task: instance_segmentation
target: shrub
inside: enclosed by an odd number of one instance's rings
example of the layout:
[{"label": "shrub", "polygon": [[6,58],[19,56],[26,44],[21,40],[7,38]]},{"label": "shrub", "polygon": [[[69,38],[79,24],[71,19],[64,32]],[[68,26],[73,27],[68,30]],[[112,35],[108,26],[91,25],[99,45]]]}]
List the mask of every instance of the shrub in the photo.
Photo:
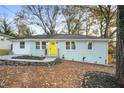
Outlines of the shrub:
[{"label": "shrub", "polygon": [[58,57],[55,61],[55,63],[62,63],[62,59]]},{"label": "shrub", "polygon": [[58,58],[58,62],[61,63],[62,63],[62,59],[60,58]]},{"label": "shrub", "polygon": [[62,63],[62,59],[59,58],[59,56],[56,60],[52,61],[48,64],[53,65],[60,63]]},{"label": "shrub", "polygon": [[0,56],[4,55],[8,55],[10,51],[11,50],[5,49],[0,49]]}]

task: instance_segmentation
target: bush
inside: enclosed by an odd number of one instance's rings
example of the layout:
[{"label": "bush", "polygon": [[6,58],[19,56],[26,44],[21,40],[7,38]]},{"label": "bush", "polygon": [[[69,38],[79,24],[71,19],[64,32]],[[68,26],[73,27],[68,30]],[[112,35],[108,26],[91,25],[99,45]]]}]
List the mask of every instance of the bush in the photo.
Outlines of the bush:
[{"label": "bush", "polygon": [[10,51],[11,50],[5,49],[0,49],[0,56],[4,55],[8,55]]},{"label": "bush", "polygon": [[58,62],[61,63],[62,63],[62,59],[60,58],[58,58]]},{"label": "bush", "polygon": [[62,59],[58,57],[55,61],[55,63],[62,63]]},{"label": "bush", "polygon": [[62,63],[62,59],[58,58],[56,60],[52,61],[48,64],[53,65],[57,64]]}]

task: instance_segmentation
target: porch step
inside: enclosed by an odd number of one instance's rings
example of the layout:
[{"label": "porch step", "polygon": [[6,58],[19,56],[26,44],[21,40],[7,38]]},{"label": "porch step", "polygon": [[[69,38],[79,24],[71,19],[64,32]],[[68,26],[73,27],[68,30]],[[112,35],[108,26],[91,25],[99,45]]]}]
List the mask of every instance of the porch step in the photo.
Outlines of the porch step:
[{"label": "porch step", "polygon": [[46,58],[58,58],[58,56],[55,56],[47,55]]}]

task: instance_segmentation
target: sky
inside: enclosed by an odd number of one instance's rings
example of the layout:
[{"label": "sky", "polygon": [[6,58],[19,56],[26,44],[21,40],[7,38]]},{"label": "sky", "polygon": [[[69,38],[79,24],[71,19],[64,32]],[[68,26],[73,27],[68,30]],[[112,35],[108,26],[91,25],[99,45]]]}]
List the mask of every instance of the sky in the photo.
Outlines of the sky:
[{"label": "sky", "polygon": [[21,6],[17,5],[0,5],[0,14],[5,15],[7,15],[9,18],[14,17],[16,12],[20,10],[21,10]]},{"label": "sky", "polygon": [[[0,5],[0,15],[5,15],[8,19],[9,21],[13,21],[14,18],[16,13],[17,12],[21,10],[21,5]],[[41,29],[35,26],[31,26],[31,29],[37,32],[34,34],[42,34],[40,30],[41,30]]]}]

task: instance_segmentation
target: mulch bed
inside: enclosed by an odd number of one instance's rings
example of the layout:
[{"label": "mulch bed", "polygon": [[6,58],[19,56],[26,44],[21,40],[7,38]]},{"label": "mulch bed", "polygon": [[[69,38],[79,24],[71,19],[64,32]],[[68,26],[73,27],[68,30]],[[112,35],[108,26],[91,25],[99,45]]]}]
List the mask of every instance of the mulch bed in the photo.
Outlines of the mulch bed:
[{"label": "mulch bed", "polygon": [[44,57],[32,56],[27,55],[23,55],[23,56],[12,57],[12,59],[24,59],[37,60],[42,60],[46,58]]},{"label": "mulch bed", "polygon": [[87,73],[83,75],[84,79],[82,86],[82,87],[89,88],[119,88],[120,87],[117,83],[117,81],[114,74],[107,73],[105,72],[100,72],[97,71],[93,72],[87,72]]}]

